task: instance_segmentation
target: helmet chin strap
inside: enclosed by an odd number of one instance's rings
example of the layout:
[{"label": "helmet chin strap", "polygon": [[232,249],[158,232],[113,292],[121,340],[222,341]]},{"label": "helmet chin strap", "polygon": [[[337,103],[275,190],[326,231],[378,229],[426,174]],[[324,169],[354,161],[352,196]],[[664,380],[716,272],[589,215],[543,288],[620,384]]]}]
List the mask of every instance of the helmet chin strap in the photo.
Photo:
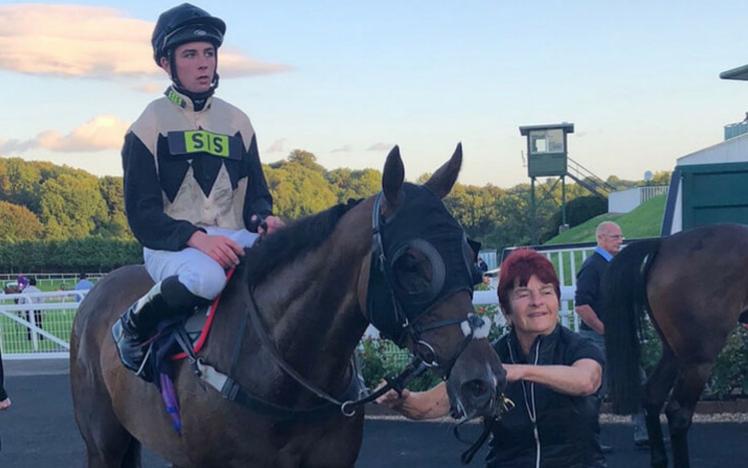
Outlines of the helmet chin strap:
[{"label": "helmet chin strap", "polygon": [[182,84],[178,77],[175,57],[172,49],[168,51],[168,57],[170,68],[170,76],[175,89],[180,93],[189,97],[192,101],[195,111],[201,111],[205,105],[209,97],[213,95],[219,84],[219,75],[217,72],[218,52],[216,48],[215,54],[216,66],[210,88],[206,91],[198,93],[187,90]]}]

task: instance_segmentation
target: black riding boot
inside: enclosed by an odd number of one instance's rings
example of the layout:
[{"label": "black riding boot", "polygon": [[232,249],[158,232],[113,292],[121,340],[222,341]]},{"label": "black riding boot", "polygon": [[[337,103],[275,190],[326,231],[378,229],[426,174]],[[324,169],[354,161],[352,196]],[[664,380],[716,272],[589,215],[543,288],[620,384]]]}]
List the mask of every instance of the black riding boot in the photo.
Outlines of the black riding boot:
[{"label": "black riding boot", "polygon": [[[179,282],[176,276],[171,276],[154,285],[150,291],[131,306],[115,323],[112,328],[112,333],[119,356],[125,367],[137,373],[141,370],[147,347],[143,345],[154,333],[159,322],[179,316],[185,316],[191,313],[196,306],[204,304],[207,300],[193,294],[183,285]],[[150,376],[145,375],[141,372],[139,376],[150,382]]]}]

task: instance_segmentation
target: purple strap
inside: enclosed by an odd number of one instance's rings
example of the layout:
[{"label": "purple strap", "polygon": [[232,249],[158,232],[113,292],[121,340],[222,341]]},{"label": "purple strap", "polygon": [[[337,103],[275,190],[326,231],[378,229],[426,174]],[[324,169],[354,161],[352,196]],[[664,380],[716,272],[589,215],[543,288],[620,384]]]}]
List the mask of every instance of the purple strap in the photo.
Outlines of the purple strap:
[{"label": "purple strap", "polygon": [[177,398],[175,389],[172,381],[168,374],[162,372],[160,375],[160,381],[161,395],[167,412],[172,420],[173,427],[177,433],[181,435],[182,422],[181,421],[179,404]]}]

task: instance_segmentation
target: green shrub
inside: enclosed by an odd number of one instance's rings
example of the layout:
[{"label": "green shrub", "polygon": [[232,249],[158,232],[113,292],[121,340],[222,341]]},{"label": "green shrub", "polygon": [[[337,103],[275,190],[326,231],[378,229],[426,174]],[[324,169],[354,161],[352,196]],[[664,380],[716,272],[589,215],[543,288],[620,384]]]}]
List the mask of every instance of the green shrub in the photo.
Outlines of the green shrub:
[{"label": "green shrub", "polygon": [[[359,349],[361,361],[361,371],[367,387],[372,390],[377,387],[382,380],[394,377],[399,374],[412,358],[411,354],[406,350],[401,350],[393,343],[387,340],[366,337],[362,340]],[[427,390],[437,384],[440,379],[433,373],[429,371],[408,383],[407,388],[417,391]]]},{"label": "green shrub", "polygon": [[[724,347],[720,353],[702,395],[703,399],[727,399],[748,396],[748,332],[740,325],[729,336]],[[642,346],[642,365],[648,376],[653,371],[661,356],[662,345],[659,336],[648,319],[643,327]]]},{"label": "green shrub", "polygon": [[741,326],[735,329],[728,338],[726,344],[718,358],[704,393],[706,397],[713,397],[719,399],[725,399],[748,395],[748,332]]}]

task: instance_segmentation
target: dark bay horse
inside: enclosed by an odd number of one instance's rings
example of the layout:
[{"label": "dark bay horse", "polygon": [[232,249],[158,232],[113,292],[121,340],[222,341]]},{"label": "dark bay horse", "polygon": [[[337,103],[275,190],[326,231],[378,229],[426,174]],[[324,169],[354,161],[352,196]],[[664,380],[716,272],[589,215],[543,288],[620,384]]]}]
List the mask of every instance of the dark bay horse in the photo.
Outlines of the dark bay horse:
[{"label": "dark bay horse", "polygon": [[[363,410],[347,417],[339,409],[307,418],[305,414],[326,403],[291,376],[281,361],[327,395],[343,395],[353,377],[349,364],[356,345],[370,321],[429,363],[447,380],[451,405],[466,417],[488,416],[496,413],[498,396],[505,383],[505,372],[487,340],[474,338],[472,331],[467,332],[473,308],[463,232],[441,202],[454,185],[461,165],[461,146],[424,186],[404,183],[404,168],[397,147],[389,154],[383,170],[382,193],[356,204],[342,205],[301,220],[268,237],[248,251],[245,259],[223,294],[210,337],[199,355],[201,361],[229,375],[255,402],[264,401],[265,412],[229,399],[197,377],[187,360],[176,365],[174,380],[181,406],[182,430],[178,435],[164,409],[157,390],[120,365],[109,330],[122,311],[151,287],[152,281],[142,266],[121,267],[98,282],[78,309],[71,338],[71,381],[76,420],[85,442],[89,467],[139,467],[141,443],[179,467],[352,467],[362,443]],[[265,343],[249,317],[258,317],[267,330]]]},{"label": "dark bay horse", "polygon": [[[669,396],[665,410],[670,432],[674,466],[680,468],[689,467],[687,436],[695,406],[720,352],[737,322],[748,320],[748,226],[729,224],[716,224],[678,233],[666,238],[633,242],[620,252],[610,264],[603,281],[603,291],[606,303],[605,337],[614,411],[628,415],[636,411],[640,402],[644,408],[651,449],[652,467],[666,467],[668,462],[659,421],[659,414]],[[662,342],[662,357],[642,390],[640,383],[639,368],[640,344],[637,333],[645,308]]]}]

